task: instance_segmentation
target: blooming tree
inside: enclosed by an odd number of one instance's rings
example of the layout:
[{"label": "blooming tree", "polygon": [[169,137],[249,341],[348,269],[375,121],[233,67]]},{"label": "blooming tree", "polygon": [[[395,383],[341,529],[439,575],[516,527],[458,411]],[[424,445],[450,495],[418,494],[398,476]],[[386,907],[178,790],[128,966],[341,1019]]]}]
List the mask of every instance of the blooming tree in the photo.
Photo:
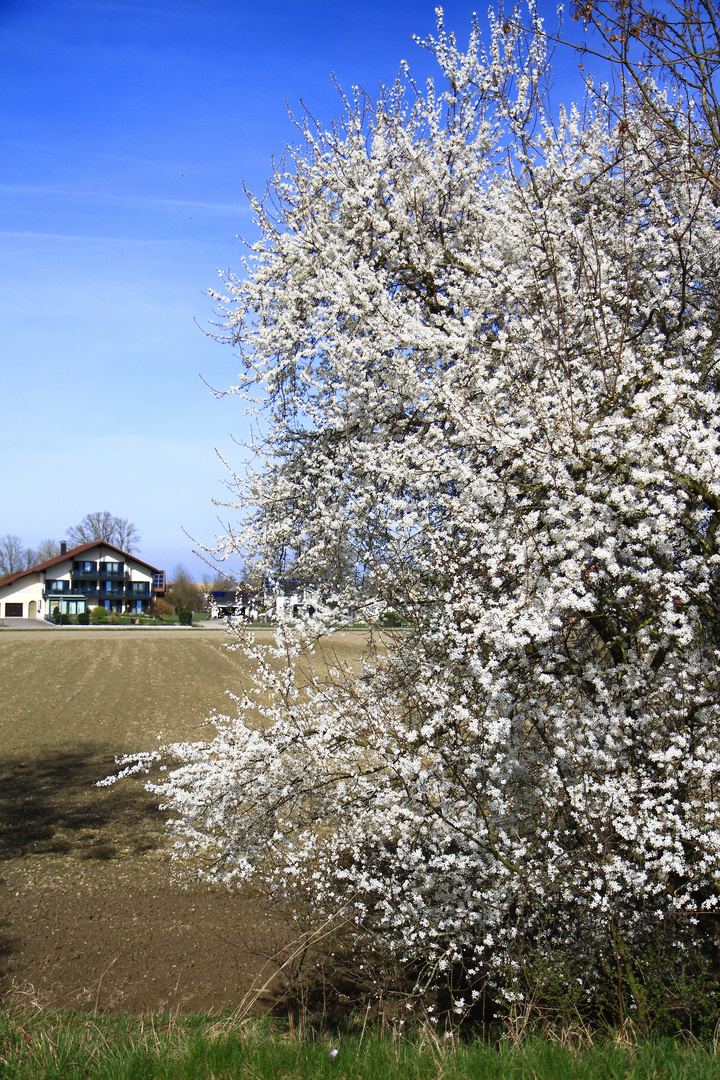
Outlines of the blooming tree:
[{"label": "blooming tree", "polygon": [[[233,716],[215,718],[217,736],[206,744],[165,748],[176,765],[155,788],[173,809],[180,847],[212,879],[239,883],[257,874],[282,895],[307,895],[319,916],[341,909],[355,927],[411,966],[421,986],[451,981],[461,1010],[484,984],[507,1003],[540,992],[554,979],[581,1000],[603,1001],[648,1022],[650,957],[663,950],[666,986],[679,956],[707,952],[718,899],[720,840],[718,691],[720,464],[717,405],[720,245],[714,187],[680,154],[671,178],[647,166],[656,131],[629,106],[620,125],[602,103],[547,115],[539,92],[548,69],[543,35],[496,18],[485,52],[476,28],[464,53],[442,26],[425,44],[437,56],[442,81],[421,91],[406,74],[374,103],[357,93],[342,124],[328,132],[312,126],[273,177],[269,202],[253,204],[263,236],[250,250],[244,276],[225,280],[225,335],[238,347],[244,368],[237,390],[260,416],[259,466],[237,490],[245,524],[224,545],[255,563],[322,584],[326,614],[279,626],[274,650],[245,643],[256,671]],[[362,672],[303,661],[319,635],[361,618],[372,627]],[[647,86],[655,109],[683,123],[683,103]],[[385,632],[381,616],[392,609],[407,628]]]},{"label": "blooming tree", "polygon": [[[717,154],[720,149],[720,12],[715,0],[662,0],[658,5],[642,0],[575,0],[572,6],[573,18],[594,31],[619,80],[623,92],[614,100],[608,96],[607,105],[620,118],[628,98],[655,130],[655,142],[644,147],[653,167],[670,178],[679,154],[695,174],[718,192],[720,188]],[[653,92],[653,79],[668,79],[683,95],[679,109],[671,108]]]}]

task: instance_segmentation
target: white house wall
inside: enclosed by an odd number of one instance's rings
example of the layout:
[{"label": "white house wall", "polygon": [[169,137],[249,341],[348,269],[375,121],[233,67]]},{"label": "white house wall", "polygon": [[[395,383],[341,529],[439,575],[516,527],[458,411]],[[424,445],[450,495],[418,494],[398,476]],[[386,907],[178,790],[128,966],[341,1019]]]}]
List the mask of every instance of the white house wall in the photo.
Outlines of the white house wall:
[{"label": "white house wall", "polygon": [[9,585],[4,586],[0,585],[0,618],[13,617],[6,614],[6,604],[23,604],[22,617],[29,618],[30,604],[34,601],[36,605],[36,617],[43,618],[47,611],[46,601],[43,601],[43,587],[42,574],[39,572]]}]

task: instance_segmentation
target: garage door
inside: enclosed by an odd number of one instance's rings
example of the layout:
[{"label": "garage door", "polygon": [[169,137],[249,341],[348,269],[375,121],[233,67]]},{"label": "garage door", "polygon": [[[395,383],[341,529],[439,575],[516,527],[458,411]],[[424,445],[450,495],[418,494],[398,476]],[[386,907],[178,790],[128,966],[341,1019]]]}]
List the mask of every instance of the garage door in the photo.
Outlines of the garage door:
[{"label": "garage door", "polygon": [[23,603],[5,603],[5,617],[23,617]]}]

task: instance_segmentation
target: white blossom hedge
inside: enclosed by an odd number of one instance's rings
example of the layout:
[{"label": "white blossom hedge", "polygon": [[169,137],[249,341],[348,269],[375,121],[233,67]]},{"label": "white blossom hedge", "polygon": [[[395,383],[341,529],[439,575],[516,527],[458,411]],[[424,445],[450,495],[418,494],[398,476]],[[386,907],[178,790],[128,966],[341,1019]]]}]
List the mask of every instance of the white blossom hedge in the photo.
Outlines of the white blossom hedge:
[{"label": "white blossom hedge", "polygon": [[[257,684],[239,692],[237,716],[216,718],[217,736],[205,745],[167,746],[158,756],[172,768],[154,788],[174,811],[177,842],[208,879],[239,883],[255,876],[291,901],[300,895],[319,921],[339,910],[361,934],[408,966],[420,988],[449,982],[459,1011],[489,992],[498,1006],[551,1000],[649,1023],[652,1010],[713,961],[720,864],[718,681],[720,464],[717,400],[720,268],[717,195],[679,154],[664,168],[655,131],[630,104],[620,124],[599,91],[584,108],[547,115],[539,91],[548,72],[542,34],[525,35],[501,19],[493,21],[487,53],[475,29],[465,53],[443,29],[426,42],[442,69],[438,85],[418,89],[406,74],[375,103],[358,93],[334,131],[306,125],[303,144],[274,172],[267,201],[253,203],[263,238],[250,248],[243,276],[225,279],[224,331],[243,361],[237,392],[257,414],[256,466],[236,488],[243,524],[221,543],[257,567],[316,583],[335,616],[279,626],[275,652],[245,645],[260,665]],[[363,671],[296,667],[313,640],[347,618],[373,625]],[[651,88],[657,108],[675,111],[675,124],[692,124],[686,105]],[[408,628],[384,632],[381,617],[392,610]]]}]

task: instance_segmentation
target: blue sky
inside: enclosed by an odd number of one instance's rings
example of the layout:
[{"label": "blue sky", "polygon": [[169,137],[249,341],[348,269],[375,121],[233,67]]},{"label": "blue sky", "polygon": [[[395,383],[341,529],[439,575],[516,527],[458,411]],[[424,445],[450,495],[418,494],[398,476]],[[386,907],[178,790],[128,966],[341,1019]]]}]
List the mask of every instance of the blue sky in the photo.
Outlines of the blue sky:
[{"label": "blue sky", "polygon": [[[0,533],[18,534],[29,547],[46,538],[60,538],[87,513],[104,509],[137,523],[143,558],[169,571],[182,561],[199,580],[204,570],[183,530],[210,545],[226,515],[211,500],[223,497],[225,472],[216,452],[241,471],[246,423],[238,398],[214,398],[201,379],[222,390],[233,383],[238,368],[231,349],[203,335],[215,316],[206,291],[218,285],[218,269],[240,269],[241,237],[255,235],[241,184],[261,193],[276,157],[296,136],[285,105],[300,110],[300,98],[325,123],[343,112],[331,72],[346,89],[357,83],[374,96],[380,83],[391,83],[403,58],[420,80],[433,72],[431,58],[411,40],[435,31],[434,2],[347,1],[141,0],[0,0],[0,351],[2,419],[0,426]],[[557,56],[558,97],[578,96],[577,58],[566,49]],[[446,25],[466,42],[474,5],[456,0],[444,5]],[[554,6],[540,2],[540,10],[554,27]]]}]

